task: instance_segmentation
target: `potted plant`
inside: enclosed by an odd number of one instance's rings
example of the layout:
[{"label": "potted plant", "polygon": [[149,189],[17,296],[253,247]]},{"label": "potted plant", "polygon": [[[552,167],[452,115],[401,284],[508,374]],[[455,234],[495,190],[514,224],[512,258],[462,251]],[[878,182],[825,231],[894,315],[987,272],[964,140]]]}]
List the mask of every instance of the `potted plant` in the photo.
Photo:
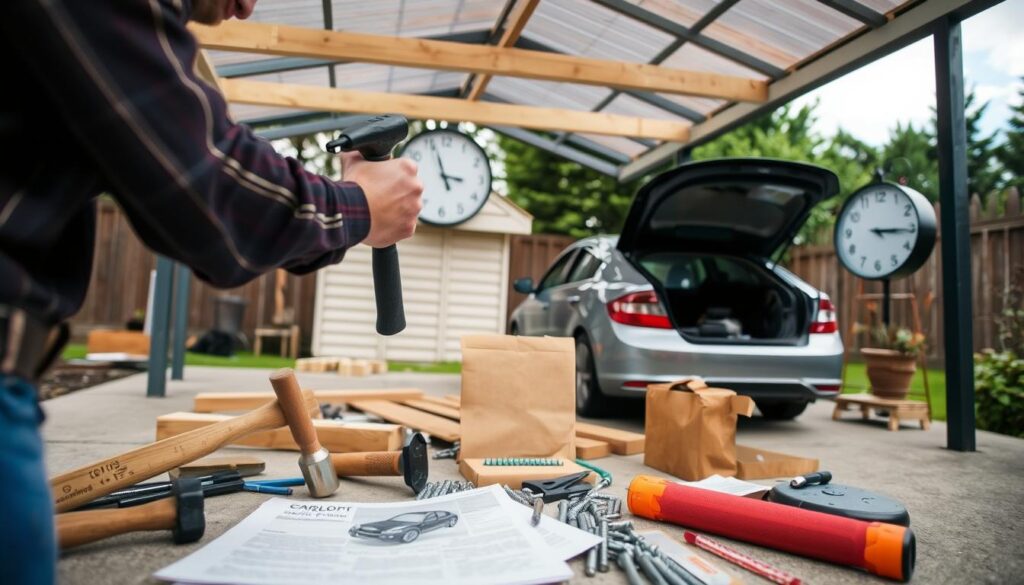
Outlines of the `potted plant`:
[{"label": "potted plant", "polygon": [[924,348],[925,339],[923,334],[912,332],[908,329],[894,325],[877,325],[869,330],[874,347],[861,348],[860,352],[865,361],[867,376],[870,382],[872,394],[886,399],[905,399],[909,392],[910,384],[917,367],[916,363],[920,353]]}]

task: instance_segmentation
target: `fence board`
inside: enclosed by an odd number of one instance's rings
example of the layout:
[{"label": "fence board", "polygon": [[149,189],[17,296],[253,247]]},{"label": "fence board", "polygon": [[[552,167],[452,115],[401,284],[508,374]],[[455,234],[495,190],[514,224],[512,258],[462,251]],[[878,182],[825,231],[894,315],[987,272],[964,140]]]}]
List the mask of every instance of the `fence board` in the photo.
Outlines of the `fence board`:
[{"label": "fence board", "polygon": [[[1020,278],[1017,268],[1024,265],[1024,216],[1021,212],[1018,192],[1012,191],[1007,195],[1004,215],[997,217],[994,200],[983,206],[979,197],[972,198],[971,251],[974,350],[998,346],[998,329],[996,318],[1002,312],[1005,294],[1012,286],[1024,286],[1022,282],[1014,282],[1014,278]],[[854,338],[850,331],[859,314],[861,323],[867,321],[867,312],[862,306],[859,312],[854,299],[862,285],[864,293],[881,293],[881,282],[859,280],[840,266],[832,246],[805,246],[792,248],[787,266],[805,281],[829,294],[836,306],[845,343],[849,349],[858,349],[864,340]],[[909,277],[892,282],[892,293],[915,292],[922,309],[921,320],[928,339],[929,358],[941,360],[944,346],[942,314],[942,269],[939,248],[941,241],[940,232],[935,250],[919,271]],[[894,322],[907,326],[913,324],[909,303],[893,301],[892,314]],[[929,312],[924,311],[923,303],[929,291],[936,296]]]}]

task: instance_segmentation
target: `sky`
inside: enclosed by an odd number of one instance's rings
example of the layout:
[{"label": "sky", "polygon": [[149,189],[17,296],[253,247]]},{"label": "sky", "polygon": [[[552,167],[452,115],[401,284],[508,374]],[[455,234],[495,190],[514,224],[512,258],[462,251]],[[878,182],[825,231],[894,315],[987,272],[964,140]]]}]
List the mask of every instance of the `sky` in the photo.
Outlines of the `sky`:
[{"label": "sky", "polygon": [[[849,74],[794,101],[796,107],[818,100],[816,130],[830,136],[840,127],[869,144],[880,145],[886,142],[889,130],[899,121],[912,121],[917,127],[929,121],[935,102],[933,40],[931,36]],[[991,102],[982,120],[982,131],[987,134],[1005,127],[1011,116],[1010,105],[1020,103],[1019,91],[1024,88],[1021,78],[1024,74],[1024,0],[1007,0],[963,23],[965,79],[969,87],[974,87],[978,103]]]}]

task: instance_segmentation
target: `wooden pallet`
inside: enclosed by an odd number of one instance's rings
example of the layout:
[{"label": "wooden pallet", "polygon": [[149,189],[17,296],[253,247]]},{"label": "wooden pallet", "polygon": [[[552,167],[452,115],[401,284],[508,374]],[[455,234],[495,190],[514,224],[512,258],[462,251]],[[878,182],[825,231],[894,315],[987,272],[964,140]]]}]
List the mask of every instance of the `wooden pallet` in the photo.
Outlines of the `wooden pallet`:
[{"label": "wooden pallet", "polygon": [[922,430],[928,430],[930,426],[930,419],[928,405],[922,402],[907,400],[886,399],[869,394],[851,394],[837,396],[835,408],[833,412],[833,420],[841,420],[842,414],[850,408],[859,407],[863,420],[871,419],[872,412],[879,409],[888,411],[888,431],[899,431],[900,420],[918,420]]}]

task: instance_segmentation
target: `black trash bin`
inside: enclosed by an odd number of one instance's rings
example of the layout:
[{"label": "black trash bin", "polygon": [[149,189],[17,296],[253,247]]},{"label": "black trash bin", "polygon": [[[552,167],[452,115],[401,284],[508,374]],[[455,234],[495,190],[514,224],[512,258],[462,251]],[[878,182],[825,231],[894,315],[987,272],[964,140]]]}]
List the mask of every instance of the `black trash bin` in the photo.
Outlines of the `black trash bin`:
[{"label": "black trash bin", "polygon": [[228,357],[234,354],[237,349],[247,347],[247,339],[242,331],[242,323],[247,302],[240,297],[228,295],[223,295],[214,298],[214,320],[213,327],[202,336],[189,350],[195,352]]}]

